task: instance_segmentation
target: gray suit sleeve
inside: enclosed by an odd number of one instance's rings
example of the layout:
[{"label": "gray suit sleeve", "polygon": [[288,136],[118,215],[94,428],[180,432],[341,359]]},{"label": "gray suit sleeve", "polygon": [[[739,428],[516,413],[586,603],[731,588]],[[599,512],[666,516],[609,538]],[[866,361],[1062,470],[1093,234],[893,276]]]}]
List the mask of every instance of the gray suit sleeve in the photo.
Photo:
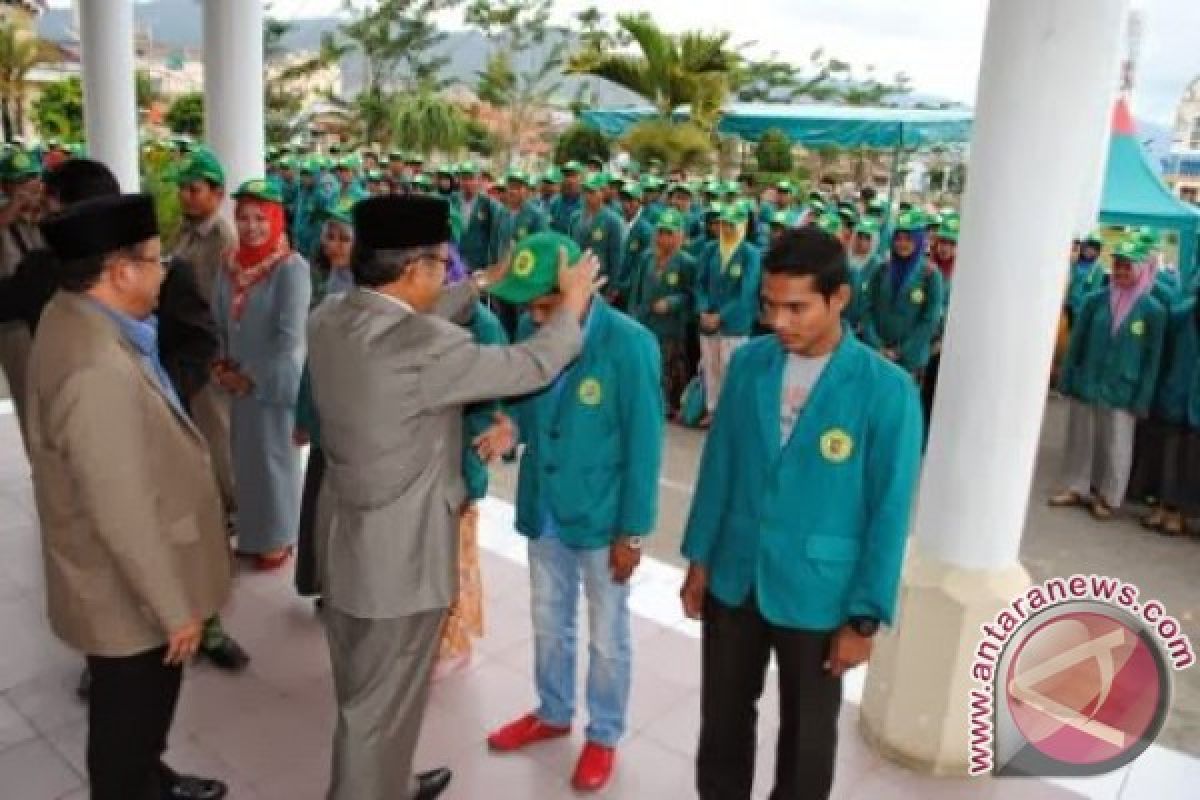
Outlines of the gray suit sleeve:
[{"label": "gray suit sleeve", "polygon": [[454,322],[461,325],[469,318],[468,311],[473,309],[473,305],[478,296],[472,281],[466,280],[446,289],[442,292],[432,313],[437,316]]},{"label": "gray suit sleeve", "polygon": [[568,313],[560,311],[530,339],[513,346],[482,346],[475,343],[465,331],[459,336],[446,336],[441,347],[436,348],[421,373],[420,389],[424,406],[430,408],[464,405],[480,401],[523,395],[539,390],[550,384],[579,353],[582,345],[582,333],[579,323]]}]

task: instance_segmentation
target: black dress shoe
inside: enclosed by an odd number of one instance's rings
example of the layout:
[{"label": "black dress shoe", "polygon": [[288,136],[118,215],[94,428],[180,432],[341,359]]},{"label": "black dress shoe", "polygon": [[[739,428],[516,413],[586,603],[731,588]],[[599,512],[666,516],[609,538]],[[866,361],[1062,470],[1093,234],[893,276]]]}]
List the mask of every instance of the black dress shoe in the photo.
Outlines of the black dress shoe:
[{"label": "black dress shoe", "polygon": [[420,773],[416,776],[418,785],[418,789],[413,800],[433,800],[441,795],[449,785],[452,779],[452,771],[447,768],[440,768],[431,771]]},{"label": "black dress shoe", "polygon": [[228,790],[226,785],[221,781],[193,776],[177,774],[169,784],[163,790],[163,800],[221,800],[226,797]]},{"label": "black dress shoe", "polygon": [[229,635],[225,634],[210,643],[202,643],[200,653],[216,666],[222,669],[230,671],[240,671],[248,665],[250,658],[241,646]]}]

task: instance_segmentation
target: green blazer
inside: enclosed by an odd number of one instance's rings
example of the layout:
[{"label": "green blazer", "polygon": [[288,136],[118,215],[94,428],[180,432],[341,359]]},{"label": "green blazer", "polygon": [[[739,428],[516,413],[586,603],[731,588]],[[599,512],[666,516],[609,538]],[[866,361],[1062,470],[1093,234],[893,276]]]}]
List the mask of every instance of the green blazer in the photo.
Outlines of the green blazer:
[{"label": "green blazer", "polygon": [[1088,296],[1073,326],[1061,374],[1061,388],[1063,393],[1087,403],[1131,412],[1140,416],[1149,412],[1155,394],[1167,324],[1167,311],[1150,293],[1142,294],[1115,335],[1111,332],[1112,318],[1109,292],[1096,292]]},{"label": "green blazer", "polygon": [[[491,246],[496,226],[503,211],[493,199],[485,194],[479,193],[474,203],[470,219],[464,219],[464,227],[459,239],[459,250],[466,264],[472,269],[481,269],[491,265]],[[457,200],[460,213],[465,211],[465,202],[460,195]]]},{"label": "green blazer", "polygon": [[[661,359],[657,341],[645,328],[596,297],[592,302],[581,355],[554,386],[521,400],[511,408],[525,448],[522,455],[517,486],[516,530],[529,538],[542,536],[547,515],[553,515],[561,541],[576,549],[596,549],[609,546],[618,535],[651,535],[657,519],[658,487],[664,436],[665,413],[661,389]],[[530,335],[534,327],[525,316],[517,338]]]},{"label": "green blazer", "polygon": [[582,195],[568,196],[560,193],[551,200],[547,209],[551,229],[564,235],[571,235],[572,218],[582,209]]},{"label": "green blazer", "polygon": [[[472,404],[465,410],[463,430],[463,473],[467,496],[472,500],[478,500],[487,496],[489,481],[489,474],[487,466],[478,455],[472,444],[474,438],[487,430],[493,423],[493,413],[504,408],[499,401]],[[498,319],[482,302],[476,301],[473,315],[467,326],[477,344],[505,346],[509,343],[508,336]]]},{"label": "green blazer", "polygon": [[[661,274],[657,268],[657,254],[652,248],[642,256],[640,265],[635,272],[628,309],[635,319],[662,339],[682,339],[687,335],[693,315],[692,304],[696,265],[694,260],[682,249],[670,258]],[[659,299],[665,299],[670,310],[665,315],[654,311],[653,307]]]},{"label": "green blazer", "polygon": [[502,209],[493,233],[492,243],[490,248],[491,264],[500,260],[513,246],[517,242],[529,235],[545,231],[549,228],[548,218],[535,201],[529,200],[514,215],[510,209]]},{"label": "green blazer", "polygon": [[715,312],[721,314],[719,334],[727,336],[750,336],[759,312],[759,296],[761,281],[761,260],[759,248],[744,240],[734,252],[727,266],[722,266],[719,243],[715,242],[702,251],[699,261],[695,292],[696,313]]},{"label": "green blazer", "polygon": [[644,255],[653,251],[656,234],[655,226],[648,220],[648,210],[643,210],[626,234],[624,252],[619,273],[614,280],[615,287],[626,299],[632,290]]},{"label": "green blazer", "polygon": [[871,277],[866,294],[867,305],[862,320],[862,338],[865,343],[876,349],[894,349],[897,353],[897,365],[910,372],[925,368],[930,356],[930,346],[945,309],[945,293],[943,277],[936,268],[928,268],[923,260],[917,263],[898,289],[894,288],[889,272],[889,262],[883,261]]},{"label": "green blazer", "polygon": [[856,332],[860,330],[868,306],[867,299],[871,280],[878,267],[877,259],[872,258],[862,267],[857,269],[848,267],[849,284],[852,291],[851,301],[844,310],[841,318]]},{"label": "green blazer", "polygon": [[781,445],[781,396],[786,354],[776,336],[757,337],[735,352],[704,451],[682,547],[683,556],[708,570],[710,591],[725,605],[740,606],[754,593],[763,615],[776,626],[827,632],[860,615],[892,623],[923,438],[920,400],[912,378],[863,345],[848,329],[811,393],[786,445]]},{"label": "green blazer", "polygon": [[581,210],[574,218],[570,235],[583,250],[590,249],[600,259],[601,273],[614,283],[619,279],[624,255],[625,226],[619,215],[609,207],[602,207],[595,216],[588,218],[585,210]]}]

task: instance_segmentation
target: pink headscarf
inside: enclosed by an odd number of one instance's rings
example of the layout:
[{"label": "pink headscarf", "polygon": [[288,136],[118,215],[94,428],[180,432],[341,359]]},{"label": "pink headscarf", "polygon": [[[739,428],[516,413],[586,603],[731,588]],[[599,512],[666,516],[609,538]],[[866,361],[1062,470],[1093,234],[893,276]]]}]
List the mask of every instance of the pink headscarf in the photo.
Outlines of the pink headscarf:
[{"label": "pink headscarf", "polygon": [[1156,277],[1157,265],[1152,261],[1134,262],[1133,267],[1137,274],[1134,286],[1128,289],[1120,289],[1113,283],[1110,287],[1110,306],[1112,314],[1112,326],[1111,331],[1114,335],[1120,328],[1138,300],[1154,286]]}]

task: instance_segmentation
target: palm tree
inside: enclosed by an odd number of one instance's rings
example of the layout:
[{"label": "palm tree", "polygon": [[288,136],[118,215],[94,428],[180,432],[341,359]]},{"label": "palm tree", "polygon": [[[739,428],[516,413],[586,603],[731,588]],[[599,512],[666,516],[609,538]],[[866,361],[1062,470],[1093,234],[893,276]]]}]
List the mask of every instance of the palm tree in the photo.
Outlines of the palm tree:
[{"label": "palm tree", "polygon": [[0,120],[3,124],[4,141],[10,141],[24,130],[26,100],[29,91],[28,80],[30,72],[38,65],[54,59],[54,46],[8,21],[0,22]]},{"label": "palm tree", "polygon": [[694,31],[677,34],[665,33],[647,14],[617,15],[618,26],[638,45],[640,53],[605,52],[597,48],[585,48],[573,56],[568,64],[567,72],[600,77],[640,95],[656,108],[662,118],[670,120],[677,107],[690,104],[692,119],[706,130],[711,130],[730,91],[732,76],[742,58],[729,44],[730,34],[726,32],[712,34]]}]

